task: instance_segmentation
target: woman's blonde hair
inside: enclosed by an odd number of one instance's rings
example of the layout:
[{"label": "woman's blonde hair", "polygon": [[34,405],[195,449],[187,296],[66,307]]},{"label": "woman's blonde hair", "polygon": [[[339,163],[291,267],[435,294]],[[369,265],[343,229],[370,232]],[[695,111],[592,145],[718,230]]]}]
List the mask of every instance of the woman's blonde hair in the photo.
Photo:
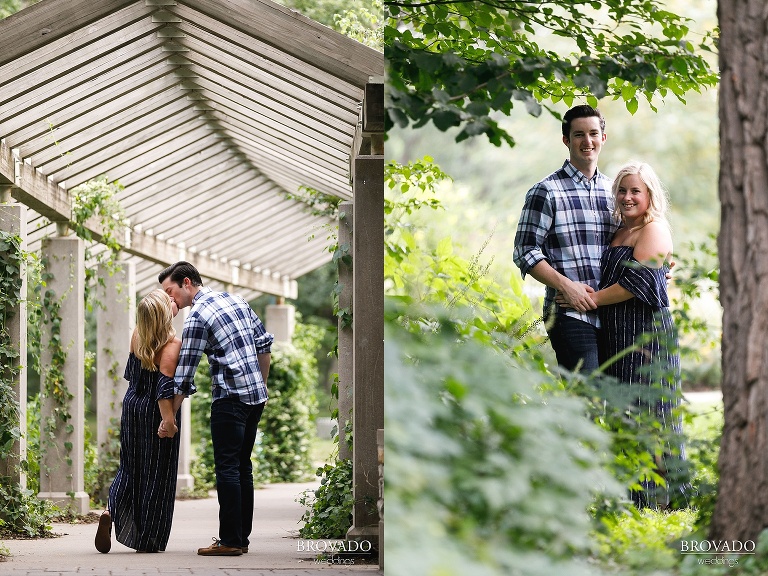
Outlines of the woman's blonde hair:
[{"label": "woman's blonde hair", "polygon": [[159,370],[155,364],[155,358],[159,350],[175,336],[176,332],[172,324],[173,319],[172,302],[169,296],[161,289],[155,289],[144,297],[137,306],[137,321],[136,332],[137,336],[134,346],[134,353],[140,361],[143,368],[152,371]]},{"label": "woman's blonde hair", "polygon": [[[649,164],[637,161],[631,161],[620,168],[613,182],[612,190],[615,201],[622,179],[628,175],[638,175],[646,186],[649,194],[649,207],[644,216],[643,223],[646,224],[652,221],[657,221],[666,224],[669,228],[669,223],[666,216],[668,207],[668,199],[667,192],[655,172]],[[618,202],[615,202],[614,209],[614,217],[623,221]]]}]

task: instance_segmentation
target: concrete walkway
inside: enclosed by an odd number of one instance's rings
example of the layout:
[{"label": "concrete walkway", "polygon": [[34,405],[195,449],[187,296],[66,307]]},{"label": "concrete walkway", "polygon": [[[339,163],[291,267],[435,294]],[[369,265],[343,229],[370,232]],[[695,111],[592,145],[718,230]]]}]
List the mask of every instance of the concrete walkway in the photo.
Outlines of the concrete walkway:
[{"label": "concrete walkway", "polygon": [[[113,540],[111,553],[101,554],[93,547],[97,524],[54,524],[53,532],[62,536],[58,538],[30,540],[4,540],[3,544],[11,551],[12,556],[0,564],[0,576],[71,576],[77,574],[88,574],[102,576],[134,576],[163,574],[201,576],[373,576],[381,574],[377,565],[354,564],[341,566],[317,562],[317,554],[300,551],[308,541],[299,540],[297,534],[304,508],[295,501],[302,491],[318,487],[317,483],[302,484],[274,484],[255,491],[254,527],[248,554],[235,557],[203,557],[196,554],[197,548],[208,546],[218,531],[218,506],[216,498],[196,500],[180,500],[176,501],[172,532],[165,553],[139,554]],[[345,562],[355,561],[353,557]]]}]

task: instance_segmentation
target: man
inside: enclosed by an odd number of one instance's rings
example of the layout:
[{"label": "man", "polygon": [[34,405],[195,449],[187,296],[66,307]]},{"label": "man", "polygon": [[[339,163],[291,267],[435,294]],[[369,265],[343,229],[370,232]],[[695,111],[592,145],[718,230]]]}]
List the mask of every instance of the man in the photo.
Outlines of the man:
[{"label": "man", "polygon": [[[515,239],[514,260],[524,276],[529,274],[547,286],[544,303],[544,317],[549,337],[559,365],[569,370],[591,371],[599,367],[597,336],[599,323],[594,303],[588,295],[597,289],[600,277],[600,258],[620,223],[612,216],[614,202],[611,191],[611,180],[597,170],[598,157],[606,138],[604,118],[598,110],[586,105],[572,107],[564,116],[562,124],[562,140],[569,151],[569,158],[560,169],[532,187],[526,196]],[[566,309],[555,304],[555,294],[559,292],[570,308]]]},{"label": "man", "polygon": [[187,396],[196,392],[194,376],[203,352],[208,356],[212,381],[211,429],[219,507],[219,538],[210,546],[198,550],[199,555],[232,556],[247,553],[252,526],[254,493],[251,457],[259,422],[267,400],[267,380],[269,372],[273,335],[266,331],[261,321],[243,298],[223,292],[215,292],[203,285],[198,270],[188,262],[180,261],[165,269],[158,278],[163,288],[179,308],[192,306],[183,328],[181,349],[175,376],[175,393]]}]

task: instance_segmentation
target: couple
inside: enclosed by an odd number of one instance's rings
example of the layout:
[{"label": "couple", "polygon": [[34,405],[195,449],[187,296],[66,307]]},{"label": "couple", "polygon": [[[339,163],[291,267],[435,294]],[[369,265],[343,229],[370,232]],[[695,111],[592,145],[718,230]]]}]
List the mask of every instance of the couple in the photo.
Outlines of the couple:
[{"label": "couple", "polygon": [[[219,506],[219,538],[210,546],[198,549],[198,554],[209,556],[233,556],[247,553],[253,518],[253,483],[251,457],[258,425],[267,400],[267,382],[273,337],[243,298],[205,288],[199,273],[190,263],[181,261],[167,268],[158,276],[161,287],[144,297],[137,307],[137,326],[132,336],[125,376],[129,383],[122,405],[120,465],[109,492],[108,510],[101,515],[95,541],[97,551],[109,553],[113,521],[118,542],[139,552],[157,552],[165,550],[170,533],[175,497],[179,448],[179,408],[184,398],[196,392],[194,374],[204,352],[208,357],[212,380],[211,430]],[[184,325],[182,341],[176,337],[172,322],[179,308],[192,306]]]},{"label": "couple", "polygon": [[[608,366],[606,373],[627,385],[660,386],[666,391],[664,399],[655,403],[655,417],[677,434],[682,434],[681,419],[672,413],[679,404],[680,363],[676,337],[669,308],[666,282],[672,250],[671,232],[666,219],[667,203],[664,190],[652,168],[645,163],[631,162],[621,168],[613,182],[597,169],[598,157],[606,138],[604,117],[597,109],[582,104],[571,109],[563,116],[562,140],[569,150],[569,158],[560,169],[531,188],[526,196],[515,239],[514,260],[524,276],[528,273],[547,286],[544,307],[547,331],[559,365],[568,370],[580,369],[588,374],[630,346],[640,346]],[[639,506],[652,505],[657,488],[653,482],[643,481],[644,493],[631,495]],[[665,462],[656,462],[661,471],[666,467]],[[678,457],[685,458],[681,445]],[[648,369],[653,364],[657,372]],[[638,400],[644,408],[652,409]]]}]

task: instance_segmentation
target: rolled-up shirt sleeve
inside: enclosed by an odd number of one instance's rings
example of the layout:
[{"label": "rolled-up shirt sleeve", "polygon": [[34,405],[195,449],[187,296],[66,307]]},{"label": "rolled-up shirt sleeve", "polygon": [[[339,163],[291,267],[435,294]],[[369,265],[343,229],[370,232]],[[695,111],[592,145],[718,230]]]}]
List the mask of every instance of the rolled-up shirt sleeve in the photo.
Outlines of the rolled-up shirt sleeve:
[{"label": "rolled-up shirt sleeve", "polygon": [[205,328],[194,315],[190,315],[185,324],[182,336],[182,344],[174,379],[174,394],[189,396],[196,392],[194,381],[196,370],[207,345],[207,337]]},{"label": "rolled-up shirt sleeve", "polygon": [[548,260],[542,248],[553,221],[553,211],[548,190],[541,182],[532,187],[527,193],[515,236],[513,259],[521,271],[523,278],[542,260]]},{"label": "rolled-up shirt sleeve", "polygon": [[257,354],[267,354],[271,353],[271,348],[274,338],[273,334],[268,332],[256,313],[250,308],[250,313],[254,328],[254,341]]}]

